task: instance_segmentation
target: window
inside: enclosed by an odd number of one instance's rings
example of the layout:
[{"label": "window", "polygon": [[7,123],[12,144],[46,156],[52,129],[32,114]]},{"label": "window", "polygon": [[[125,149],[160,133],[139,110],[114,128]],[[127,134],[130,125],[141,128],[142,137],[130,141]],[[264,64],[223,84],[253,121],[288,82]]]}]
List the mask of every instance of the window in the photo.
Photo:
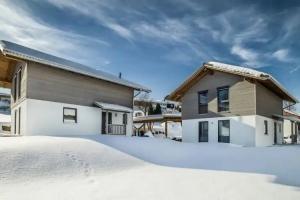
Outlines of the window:
[{"label": "window", "polygon": [[108,124],[112,124],[112,113],[110,111],[108,114]]},{"label": "window", "polygon": [[206,121],[204,122],[199,122],[199,142],[208,142],[208,122]]},{"label": "window", "polygon": [[64,107],[63,110],[63,122],[66,123],[77,123],[77,109],[73,108],[68,108]]},{"label": "window", "polygon": [[265,133],[263,134],[267,135],[268,133],[268,121],[266,120],[264,120],[264,123]]},{"label": "window", "polygon": [[221,120],[219,121],[218,122],[218,142],[223,143],[230,143],[230,121],[228,120]]},{"label": "window", "polygon": [[18,77],[14,76],[13,81],[13,87],[14,85],[13,90],[13,97],[14,103],[16,101],[17,91],[17,78]]},{"label": "window", "polygon": [[174,104],[170,104],[168,103],[166,107],[170,109],[174,109],[175,107],[175,105]]},{"label": "window", "polygon": [[20,136],[21,132],[21,107],[19,107],[18,114],[18,133]]},{"label": "window", "polygon": [[282,131],[282,125],[280,124],[278,124],[278,130],[280,134]]},{"label": "window", "polygon": [[202,92],[198,92],[198,112],[199,114],[203,114],[208,112],[208,91],[200,91]]},{"label": "window", "polygon": [[21,68],[18,72],[17,77],[17,98],[19,99],[21,96],[21,83],[22,79],[21,81],[22,77],[22,70]]},{"label": "window", "polygon": [[229,87],[222,87],[217,89],[218,103],[218,112],[230,111],[229,110]]},{"label": "window", "polygon": [[127,115],[125,112],[123,115],[123,124],[126,125],[127,125],[127,120],[128,122]]},{"label": "window", "polygon": [[14,113],[14,134],[17,134],[17,110],[15,110]]}]

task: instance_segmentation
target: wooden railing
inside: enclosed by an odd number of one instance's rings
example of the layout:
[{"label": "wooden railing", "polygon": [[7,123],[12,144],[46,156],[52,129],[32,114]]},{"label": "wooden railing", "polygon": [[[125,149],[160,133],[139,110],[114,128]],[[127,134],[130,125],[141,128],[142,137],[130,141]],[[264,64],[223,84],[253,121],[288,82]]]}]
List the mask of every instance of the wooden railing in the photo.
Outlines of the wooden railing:
[{"label": "wooden railing", "polygon": [[126,135],[126,125],[112,124],[108,124],[108,134],[115,135]]}]

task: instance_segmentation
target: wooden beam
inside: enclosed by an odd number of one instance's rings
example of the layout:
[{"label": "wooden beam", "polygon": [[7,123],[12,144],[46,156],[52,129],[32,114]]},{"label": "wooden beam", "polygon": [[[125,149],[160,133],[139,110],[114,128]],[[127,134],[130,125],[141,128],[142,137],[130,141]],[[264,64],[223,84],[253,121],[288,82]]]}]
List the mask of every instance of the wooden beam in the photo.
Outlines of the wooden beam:
[{"label": "wooden beam", "polygon": [[4,81],[0,81],[0,87],[7,88],[11,89],[10,88],[12,87],[12,83],[10,82]]}]

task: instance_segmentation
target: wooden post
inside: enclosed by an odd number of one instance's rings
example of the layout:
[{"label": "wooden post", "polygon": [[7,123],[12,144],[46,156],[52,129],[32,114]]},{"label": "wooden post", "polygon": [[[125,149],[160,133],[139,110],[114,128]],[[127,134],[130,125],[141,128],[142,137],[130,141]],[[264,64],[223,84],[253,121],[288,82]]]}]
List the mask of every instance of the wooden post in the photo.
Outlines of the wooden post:
[{"label": "wooden post", "polygon": [[167,127],[168,121],[166,119],[165,124],[165,135],[167,139],[168,133],[168,125]]}]

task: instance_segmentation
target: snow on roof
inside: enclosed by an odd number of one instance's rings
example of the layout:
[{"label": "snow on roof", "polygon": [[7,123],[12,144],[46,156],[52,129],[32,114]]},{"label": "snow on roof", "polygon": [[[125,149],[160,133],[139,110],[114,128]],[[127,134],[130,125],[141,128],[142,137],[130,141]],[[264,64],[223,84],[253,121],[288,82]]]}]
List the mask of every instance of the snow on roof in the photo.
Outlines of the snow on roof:
[{"label": "snow on roof", "polygon": [[132,109],[128,107],[123,106],[115,104],[112,104],[100,102],[95,102],[95,105],[103,109],[104,110],[116,111],[125,112],[133,112],[133,109]]},{"label": "snow on roof", "polygon": [[262,72],[252,69],[244,67],[233,65],[217,62],[208,62],[207,64],[209,65],[208,68],[223,70],[233,72],[246,74],[252,76],[259,78],[265,78],[270,77],[272,76],[266,73]]},{"label": "snow on roof", "polygon": [[0,113],[0,123],[10,123],[11,121],[11,115],[5,114]]},{"label": "snow on roof", "polygon": [[275,84],[278,87],[292,99],[296,102],[299,102],[297,98],[296,98],[287,91],[274,77],[267,73],[262,72],[252,69],[244,67],[232,65],[227,64],[218,62],[208,62],[206,67],[217,70],[224,71],[231,73],[238,74],[264,80],[269,80]]},{"label": "snow on roof", "polygon": [[238,75],[264,81],[271,82],[272,86],[276,86],[285,99],[283,100],[289,100],[293,102],[298,103],[299,102],[297,98],[296,98],[292,95],[273,77],[269,74],[245,67],[244,67],[233,65],[217,62],[212,61],[210,62],[204,63],[202,67],[194,72],[191,76],[187,79],[175,90],[167,97],[168,99],[177,101],[181,98],[183,91],[190,82],[196,78],[206,70],[204,69],[209,69],[224,72]]},{"label": "snow on roof", "polygon": [[7,55],[12,56],[19,58],[36,62],[47,65],[66,70],[81,74],[103,80],[115,83],[129,87],[139,90],[148,92],[152,91],[150,89],[138,84],[131,82],[108,73],[88,67],[84,65],[74,62],[39,51],[10,42],[2,40],[0,40],[0,49],[3,55]]},{"label": "snow on roof", "polygon": [[182,116],[182,114],[180,113],[164,113],[166,114],[150,115],[144,116],[134,117],[134,121],[136,122],[148,120],[161,120],[165,118],[181,118]]},{"label": "snow on roof", "polygon": [[300,117],[300,114],[286,109],[284,109],[284,113],[285,111],[286,113]]},{"label": "snow on roof", "polygon": [[10,97],[10,94],[0,92],[0,96],[5,97]]}]

